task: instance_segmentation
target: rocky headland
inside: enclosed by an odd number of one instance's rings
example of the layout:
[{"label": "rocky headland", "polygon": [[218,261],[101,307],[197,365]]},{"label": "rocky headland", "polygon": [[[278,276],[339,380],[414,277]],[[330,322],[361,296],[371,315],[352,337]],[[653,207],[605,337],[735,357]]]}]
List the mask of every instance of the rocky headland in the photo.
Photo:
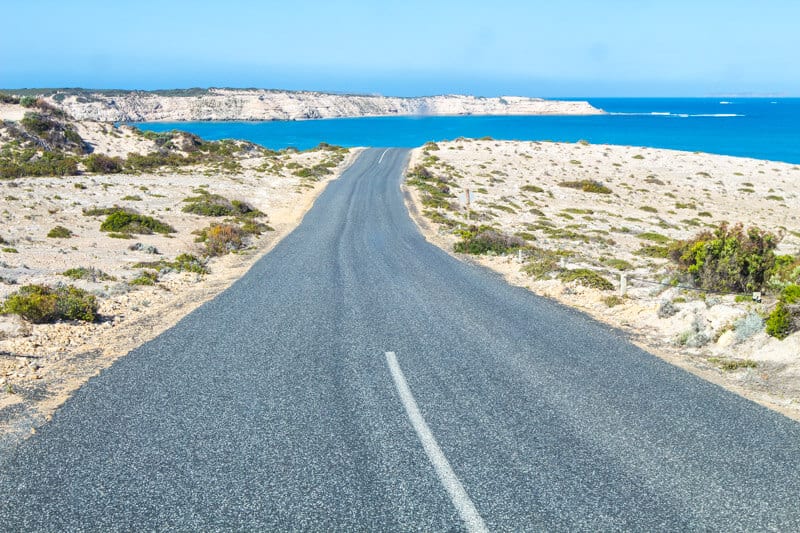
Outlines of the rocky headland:
[{"label": "rocky headland", "polygon": [[562,101],[513,96],[497,97],[482,97],[459,95],[446,95],[422,97],[391,97],[376,95],[331,94],[318,92],[300,92],[254,89],[216,89],[212,88],[162,91],[99,91],[75,89],[27,91],[62,109],[75,119],[108,122],[203,121],[258,121],[356,117],[393,116],[526,115],[590,115],[604,112],[583,101]]}]

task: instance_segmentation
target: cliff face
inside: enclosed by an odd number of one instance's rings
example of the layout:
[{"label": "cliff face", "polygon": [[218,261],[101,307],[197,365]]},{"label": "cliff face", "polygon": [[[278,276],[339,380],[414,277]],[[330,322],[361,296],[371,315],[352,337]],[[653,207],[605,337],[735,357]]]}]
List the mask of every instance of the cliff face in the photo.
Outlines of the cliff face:
[{"label": "cliff face", "polygon": [[211,89],[200,94],[180,94],[168,95],[146,92],[136,92],[113,94],[92,93],[88,95],[58,94],[49,96],[48,100],[66,111],[77,120],[116,121],[141,121],[294,120],[326,118],[407,115],[586,115],[604,113],[586,102],[545,100],[536,98],[519,97],[485,98],[457,95],[406,98],[377,96],[329,94],[313,92],[291,92],[260,90]]}]

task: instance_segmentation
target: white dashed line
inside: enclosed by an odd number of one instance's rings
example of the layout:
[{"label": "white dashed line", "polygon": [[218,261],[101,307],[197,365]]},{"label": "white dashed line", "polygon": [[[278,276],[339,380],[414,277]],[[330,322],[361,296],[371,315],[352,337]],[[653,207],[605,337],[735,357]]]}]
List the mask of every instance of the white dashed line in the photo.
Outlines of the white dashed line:
[{"label": "white dashed line", "polygon": [[420,412],[399,365],[394,352],[385,352],[386,360],[399,395],[407,413],[409,419],[418,436],[429,459],[461,518],[470,532],[488,532],[487,527],[439,446],[435,438]]},{"label": "white dashed line", "polygon": [[388,151],[390,149],[386,149],[381,155],[380,160],[379,158],[378,164],[381,164],[385,155]]}]

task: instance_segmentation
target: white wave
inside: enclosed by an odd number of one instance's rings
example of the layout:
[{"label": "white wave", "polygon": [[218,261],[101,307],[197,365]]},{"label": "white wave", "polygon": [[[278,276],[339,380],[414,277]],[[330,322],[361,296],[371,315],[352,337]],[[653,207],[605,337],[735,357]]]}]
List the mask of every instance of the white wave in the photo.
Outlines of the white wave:
[{"label": "white wave", "polygon": [[728,101],[720,101],[719,104],[724,105],[728,105],[733,103],[729,101]]},{"label": "white wave", "polygon": [[743,117],[746,115],[731,113],[714,113],[692,114],[666,112],[609,112],[608,115],[623,116],[646,116],[669,117],[686,118],[703,117],[720,118]]}]

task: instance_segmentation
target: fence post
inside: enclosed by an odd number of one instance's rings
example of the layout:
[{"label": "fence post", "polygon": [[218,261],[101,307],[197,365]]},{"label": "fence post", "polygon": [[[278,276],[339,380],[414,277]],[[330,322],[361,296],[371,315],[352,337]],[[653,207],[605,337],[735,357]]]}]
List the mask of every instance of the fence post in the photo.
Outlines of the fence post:
[{"label": "fence post", "polygon": [[626,274],[624,272],[620,273],[620,284],[619,288],[620,296],[624,297],[626,295],[627,287],[627,278]]}]

